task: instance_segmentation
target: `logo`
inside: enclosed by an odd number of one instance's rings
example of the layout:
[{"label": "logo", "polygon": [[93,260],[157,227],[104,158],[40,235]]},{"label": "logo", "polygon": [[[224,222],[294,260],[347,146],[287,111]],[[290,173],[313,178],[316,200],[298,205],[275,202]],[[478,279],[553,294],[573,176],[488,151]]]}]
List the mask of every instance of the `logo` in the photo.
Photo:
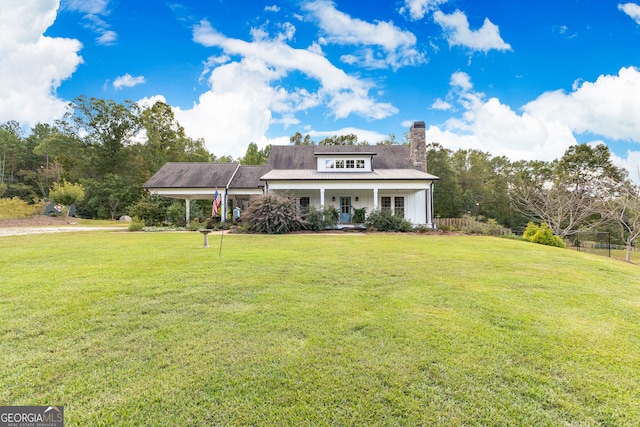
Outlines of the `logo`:
[{"label": "logo", "polygon": [[0,427],[64,427],[64,406],[0,406]]}]

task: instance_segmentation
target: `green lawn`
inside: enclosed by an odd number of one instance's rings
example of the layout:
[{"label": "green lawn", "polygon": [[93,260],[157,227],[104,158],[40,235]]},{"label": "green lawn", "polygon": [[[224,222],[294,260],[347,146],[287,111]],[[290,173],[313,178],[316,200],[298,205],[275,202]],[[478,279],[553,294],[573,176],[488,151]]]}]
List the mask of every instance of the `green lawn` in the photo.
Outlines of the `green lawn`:
[{"label": "green lawn", "polygon": [[203,249],[200,233],[94,232],[0,238],[0,405],[64,405],[66,426],[135,425],[267,425],[618,426],[640,426],[640,267],[602,257],[512,240],[483,237],[362,234],[269,236],[225,235],[222,258],[218,258],[219,235],[210,235],[210,249]]}]

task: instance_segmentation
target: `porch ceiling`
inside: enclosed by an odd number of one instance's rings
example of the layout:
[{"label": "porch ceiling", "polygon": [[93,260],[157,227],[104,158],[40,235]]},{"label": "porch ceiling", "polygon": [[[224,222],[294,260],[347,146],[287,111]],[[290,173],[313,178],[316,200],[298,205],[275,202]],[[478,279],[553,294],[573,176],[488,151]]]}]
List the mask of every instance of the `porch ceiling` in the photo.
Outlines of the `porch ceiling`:
[{"label": "porch ceiling", "polygon": [[[146,188],[151,194],[155,194],[166,197],[179,199],[202,200],[213,200],[216,189],[204,188]],[[218,193],[223,193],[225,189],[218,189]]]}]

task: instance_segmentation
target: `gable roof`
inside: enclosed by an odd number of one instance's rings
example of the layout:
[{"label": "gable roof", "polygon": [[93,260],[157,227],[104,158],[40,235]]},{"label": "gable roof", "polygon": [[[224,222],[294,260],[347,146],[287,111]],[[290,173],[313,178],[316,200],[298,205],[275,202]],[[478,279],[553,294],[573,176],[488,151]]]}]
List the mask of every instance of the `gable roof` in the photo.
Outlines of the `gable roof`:
[{"label": "gable roof", "polygon": [[[283,145],[279,146],[275,145],[271,149],[267,164],[263,166],[242,166],[238,163],[176,162],[167,163],[144,184],[142,188],[220,188],[253,189],[264,187],[264,181],[273,180],[313,180],[328,179],[373,180],[388,179],[431,180],[439,178],[427,173],[416,171],[409,154],[410,149],[408,145],[343,146],[326,146],[310,145],[302,146]],[[345,173],[331,174],[317,172],[317,156],[327,156],[346,155],[362,155],[371,156],[373,171],[368,173],[358,172],[347,175]]]},{"label": "gable roof", "polygon": [[224,188],[228,185],[239,166],[239,163],[201,163],[179,162],[167,163],[144,184],[142,188],[212,188],[219,187]]},{"label": "gable roof", "polygon": [[322,146],[316,145],[284,146],[278,146],[274,145],[271,149],[266,166],[268,172],[275,169],[281,170],[302,169],[317,169],[317,165],[316,156],[325,154],[328,155],[335,155],[339,153],[346,155],[360,154],[365,155],[373,155],[372,162],[373,169],[415,169],[410,159],[409,150],[409,145],[390,145],[356,146],[351,145],[343,146]]}]

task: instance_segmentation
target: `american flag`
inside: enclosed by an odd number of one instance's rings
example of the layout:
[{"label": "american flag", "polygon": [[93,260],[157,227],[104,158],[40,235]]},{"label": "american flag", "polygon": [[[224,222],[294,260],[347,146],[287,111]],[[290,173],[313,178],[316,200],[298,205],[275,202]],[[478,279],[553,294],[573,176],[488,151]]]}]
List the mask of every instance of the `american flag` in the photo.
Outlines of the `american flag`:
[{"label": "american flag", "polygon": [[221,194],[216,190],[215,195],[214,193],[214,198],[212,206],[212,217],[213,217],[217,216],[219,208],[219,206],[221,202]]}]

